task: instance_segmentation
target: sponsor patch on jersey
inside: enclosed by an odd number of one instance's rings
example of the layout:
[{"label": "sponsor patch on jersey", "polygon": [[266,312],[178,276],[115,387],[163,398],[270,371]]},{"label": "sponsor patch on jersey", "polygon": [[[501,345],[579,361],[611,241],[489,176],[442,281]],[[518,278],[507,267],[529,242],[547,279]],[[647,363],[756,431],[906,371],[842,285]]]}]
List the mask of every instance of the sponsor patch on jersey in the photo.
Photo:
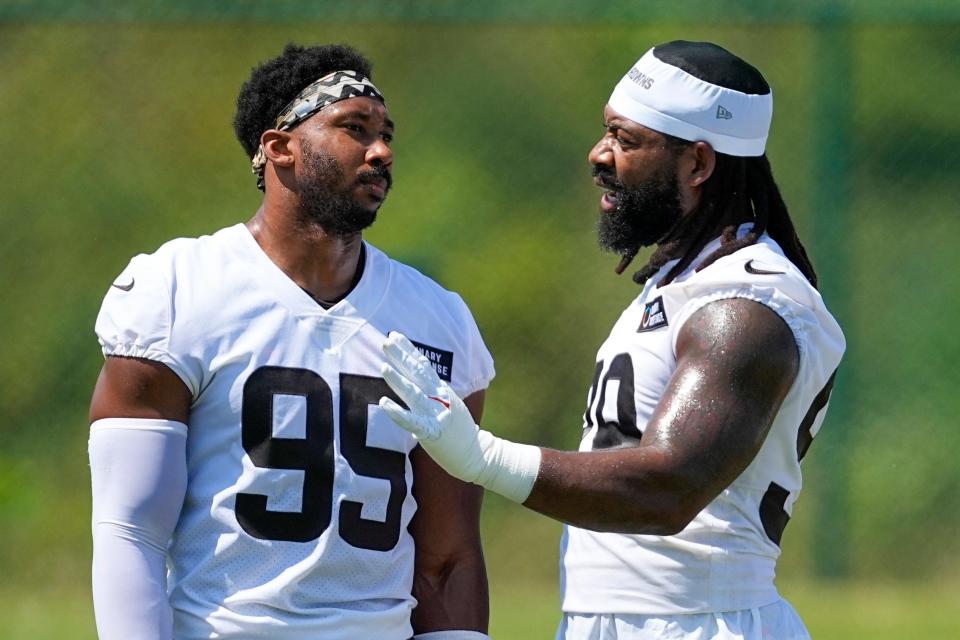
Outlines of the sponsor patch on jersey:
[{"label": "sponsor patch on jersey", "polygon": [[416,346],[421,353],[431,362],[441,379],[448,382],[451,382],[452,370],[453,352],[440,349],[421,343],[411,340],[412,344]]},{"label": "sponsor patch on jersey", "polygon": [[642,332],[654,330],[668,325],[665,309],[661,296],[645,304],[644,311],[640,325],[636,332]]}]

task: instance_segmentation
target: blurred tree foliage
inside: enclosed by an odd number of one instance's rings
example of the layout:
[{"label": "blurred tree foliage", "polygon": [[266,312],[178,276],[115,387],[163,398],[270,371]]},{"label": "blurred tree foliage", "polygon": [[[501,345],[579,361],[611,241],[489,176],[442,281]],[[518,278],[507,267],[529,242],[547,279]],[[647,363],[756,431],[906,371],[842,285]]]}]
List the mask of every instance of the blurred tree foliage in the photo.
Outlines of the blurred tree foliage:
[{"label": "blurred tree foliage", "polygon": [[[462,294],[477,318],[500,372],[490,391],[485,424],[507,437],[563,448],[576,447],[595,350],[637,289],[627,278],[613,276],[614,257],[597,251],[592,229],[599,194],[590,181],[586,153],[601,132],[601,109],[622,72],[652,44],[675,38],[715,40],[757,64],[775,89],[776,110],[768,154],[802,237],[812,237],[814,192],[811,101],[823,72],[812,65],[812,27],[796,23],[709,26],[688,23],[520,24],[195,23],[20,23],[0,21],[0,173],[2,177],[0,429],[0,566],[6,582],[84,584],[89,563],[86,405],[102,359],[92,329],[103,292],[133,254],[152,251],[168,238],[203,234],[250,217],[260,202],[246,159],[231,132],[235,93],[254,64],[277,54],[285,43],[349,42],[370,56],[397,127],[394,189],[367,239]],[[960,438],[956,367],[960,346],[953,323],[960,310],[960,282],[952,239],[958,236],[956,165],[960,156],[956,61],[960,50],[960,32],[954,24],[853,25],[852,198],[847,246],[851,285],[843,303],[856,398],[849,423],[827,422],[805,461],[808,483],[785,539],[785,571],[809,570],[819,479],[831,477],[816,459],[842,429],[850,468],[851,570],[862,577],[955,577],[960,575]],[[557,526],[492,497],[485,517],[490,565],[533,574],[554,573]],[[832,257],[809,246],[823,279],[830,278]]]}]

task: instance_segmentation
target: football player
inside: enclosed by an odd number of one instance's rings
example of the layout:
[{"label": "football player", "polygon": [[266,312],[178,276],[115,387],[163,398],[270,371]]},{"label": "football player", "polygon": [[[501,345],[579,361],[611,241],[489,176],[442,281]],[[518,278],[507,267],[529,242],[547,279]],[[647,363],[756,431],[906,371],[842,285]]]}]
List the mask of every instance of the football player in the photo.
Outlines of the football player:
[{"label": "football player", "polygon": [[481,416],[485,389],[494,374],[492,359],[463,300],[415,270],[397,262],[363,240],[361,231],[372,223],[391,186],[393,124],[380,90],[372,83],[369,62],[348,46],[289,47],[280,56],[255,68],[239,94],[234,126],[263,194],[262,205],[250,220],[199,238],[172,240],[150,255],[135,256],[107,291],[95,328],[106,359],[92,398],[89,450],[93,493],[93,592],[97,625],[101,640],[371,638],[444,640],[486,638],[489,602],[478,528],[481,489],[450,477],[376,406],[382,395],[394,396],[380,376],[383,338],[392,329],[409,335],[478,421]]},{"label": "football player", "polygon": [[563,452],[509,442],[478,428],[454,390],[440,380],[418,350],[400,335],[391,335],[383,346],[389,362],[382,374],[409,408],[386,396],[380,405],[453,475],[488,488],[565,523],[561,549],[562,620],[556,637],[561,640],[758,639],[792,640],[810,637],[798,616],[773,585],[781,537],[801,488],[800,461],[820,428],[845,341],[816,288],[817,279],[776,185],[765,152],[772,111],[772,90],[756,68],[712,43],[674,41],[648,50],[616,85],[603,111],[604,132],[589,154],[596,184],[602,189],[598,227],[600,245],[623,256],[616,271],[623,272],[642,246],[656,245],[648,263],[633,276],[643,289],[623,312],[598,352],[578,452]]}]

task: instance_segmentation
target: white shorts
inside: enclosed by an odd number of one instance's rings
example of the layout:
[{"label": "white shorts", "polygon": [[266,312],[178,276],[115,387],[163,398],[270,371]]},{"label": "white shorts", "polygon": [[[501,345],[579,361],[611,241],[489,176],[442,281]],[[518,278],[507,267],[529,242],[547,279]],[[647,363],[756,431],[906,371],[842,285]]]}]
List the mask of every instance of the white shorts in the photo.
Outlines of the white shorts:
[{"label": "white shorts", "polygon": [[810,640],[810,636],[796,612],[788,602],[781,600],[759,608],[725,612],[671,615],[605,614],[564,614],[556,635],[556,640]]}]

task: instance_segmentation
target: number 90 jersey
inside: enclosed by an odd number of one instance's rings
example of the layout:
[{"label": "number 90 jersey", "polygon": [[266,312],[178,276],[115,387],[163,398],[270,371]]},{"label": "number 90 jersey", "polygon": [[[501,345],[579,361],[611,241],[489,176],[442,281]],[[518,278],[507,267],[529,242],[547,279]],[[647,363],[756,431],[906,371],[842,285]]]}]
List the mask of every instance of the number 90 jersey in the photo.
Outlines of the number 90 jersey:
[{"label": "number 90 jersey", "polygon": [[401,331],[414,341],[458,394],[465,396],[485,388],[494,375],[493,363],[470,313],[460,297],[366,243],[363,275],[348,296],[325,311],[271,261],[242,223],[205,237],[170,241],[153,254],[136,256],[107,293],[95,328],[105,355],[159,360],[177,374],[192,394],[187,447],[189,487],[168,552],[168,586],[178,640],[215,637],[270,638],[410,638],[410,621],[414,544],[407,527],[416,509],[408,454],[417,443],[376,407],[381,396],[394,394],[380,377],[382,339],[391,330]]},{"label": "number 90 jersey", "polygon": [[[746,298],[767,306],[781,317],[794,335],[799,353],[798,374],[754,459],[745,470],[679,533],[671,536],[601,533],[565,526],[561,561],[562,609],[571,613],[664,615],[734,611],[764,606],[779,599],[773,581],[781,534],[801,488],[800,460],[823,421],[833,377],[845,347],[843,334],[815,289],[766,234],[757,243],[720,258],[700,272],[692,268],[662,288],[657,283],[676,262],[667,263],[623,313],[599,351],[593,384],[589,393],[581,451],[641,445],[644,432],[677,365],[676,338],[686,320],[709,303],[722,299]],[[719,247],[719,239],[706,246],[693,266]]]}]

